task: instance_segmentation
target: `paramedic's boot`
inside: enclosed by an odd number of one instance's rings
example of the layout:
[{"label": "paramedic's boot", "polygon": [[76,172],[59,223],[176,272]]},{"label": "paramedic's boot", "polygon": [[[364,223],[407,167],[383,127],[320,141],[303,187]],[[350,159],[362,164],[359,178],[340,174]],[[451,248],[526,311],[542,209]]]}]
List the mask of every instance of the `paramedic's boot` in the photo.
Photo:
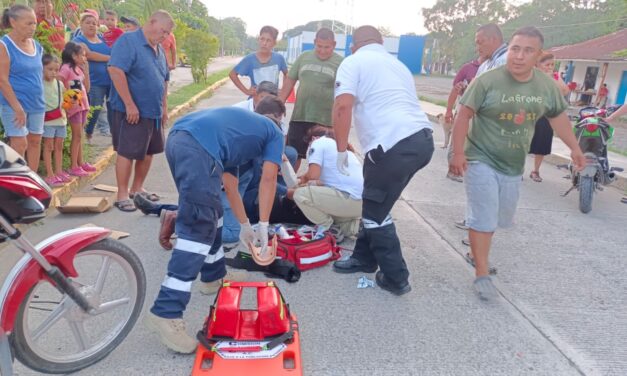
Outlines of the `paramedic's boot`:
[{"label": "paramedic's boot", "polygon": [[380,272],[378,272],[375,279],[379,287],[396,295],[402,295],[411,291],[411,287],[408,282],[409,272],[402,254],[400,242],[396,233],[395,223],[391,223],[382,227],[371,228],[363,230],[368,234],[370,248],[376,259],[380,268]]},{"label": "paramedic's boot", "polygon": [[[353,255],[349,258],[335,261],[333,265],[333,270],[338,273],[346,274],[359,272],[372,273],[376,271],[378,267],[372,255],[369,251],[368,236],[364,230],[359,232],[354,249]],[[372,264],[362,261],[363,258],[367,258],[372,259]]]},{"label": "paramedic's boot", "polygon": [[162,247],[167,250],[172,250],[173,246],[171,242],[171,238],[175,231],[175,223],[177,215],[177,211],[161,210],[160,221],[161,223],[159,233],[159,242]]},{"label": "paramedic's boot", "polygon": [[197,340],[190,336],[186,331],[185,323],[183,319],[168,319],[157,316],[151,312],[148,312],[144,320],[146,327],[158,335],[162,343],[172,350],[179,353],[188,354],[195,352],[197,347]]},{"label": "paramedic's boot", "polygon": [[211,295],[215,294],[222,285],[224,280],[238,282],[247,281],[247,272],[244,270],[227,270],[227,274],[221,279],[216,280],[211,282],[202,282],[202,280],[200,284],[199,291],[204,295]]}]

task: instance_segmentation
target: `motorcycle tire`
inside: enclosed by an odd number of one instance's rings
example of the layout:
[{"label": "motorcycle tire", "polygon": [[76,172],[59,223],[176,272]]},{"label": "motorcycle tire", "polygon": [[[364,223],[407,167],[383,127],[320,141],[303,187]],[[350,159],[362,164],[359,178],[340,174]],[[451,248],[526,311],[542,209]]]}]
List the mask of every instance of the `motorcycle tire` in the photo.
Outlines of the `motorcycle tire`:
[{"label": "motorcycle tire", "polygon": [[[94,255],[102,257],[102,264],[98,272],[97,279],[93,286],[89,286],[85,288],[97,288],[102,273],[105,275],[100,285],[107,283],[115,285],[119,283],[119,279],[111,278],[107,282],[107,275],[111,273],[109,266],[104,273],[105,264],[110,265],[114,262],[119,263],[120,268],[129,280],[129,284],[132,288],[128,302],[131,306],[121,303],[123,299],[111,303],[105,311],[104,303],[99,307],[104,311],[95,316],[91,316],[80,309],[66,294],[62,295],[61,301],[56,303],[57,307],[49,316],[46,320],[50,319],[57,310],[63,306],[71,307],[56,315],[61,317],[49,326],[54,327],[59,321],[66,321],[71,330],[65,336],[70,338],[75,334],[75,340],[79,348],[83,345],[83,351],[63,357],[56,357],[40,349],[37,345],[37,340],[27,327],[28,316],[24,316],[26,311],[37,309],[29,305],[38,304],[33,299],[39,298],[36,293],[37,287],[50,288],[41,284],[50,284],[45,280],[40,281],[34,286],[20,305],[13,332],[10,339],[15,357],[22,363],[28,367],[39,372],[57,374],[73,373],[96,363],[104,358],[116,348],[132,330],[140,315],[144,303],[146,288],[146,276],[141,262],[137,256],[129,247],[114,239],[108,238],[87,246],[76,254],[74,264],[82,257],[86,258]],[[101,314],[105,314],[117,310],[118,305],[124,308],[125,319],[120,322],[113,320],[115,327],[111,332],[105,332],[101,342],[86,350],[84,341],[86,336],[93,333],[86,331],[81,321],[82,342],[76,338],[76,330],[70,324],[73,319],[84,317],[85,323]],[[57,347],[64,347],[61,343],[69,340],[62,338],[54,337],[60,343]],[[79,275],[73,282],[81,278],[81,271],[77,268]],[[49,300],[39,304],[49,303]],[[111,308],[115,302],[115,308]]]},{"label": "motorcycle tire", "polygon": [[581,212],[585,214],[590,212],[592,208],[592,203],[594,188],[594,181],[592,177],[586,176],[581,176],[579,180],[579,208]]}]

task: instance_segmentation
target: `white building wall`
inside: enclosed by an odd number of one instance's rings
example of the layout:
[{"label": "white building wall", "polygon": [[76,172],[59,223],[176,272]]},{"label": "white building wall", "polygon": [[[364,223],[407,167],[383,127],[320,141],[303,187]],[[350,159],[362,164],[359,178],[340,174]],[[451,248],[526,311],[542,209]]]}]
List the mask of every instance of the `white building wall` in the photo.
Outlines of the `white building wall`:
[{"label": "white building wall", "polygon": [[[605,82],[607,84],[609,92],[608,99],[608,103],[615,103],[617,93],[620,87],[623,71],[627,71],[627,62],[609,62],[608,70],[607,70]],[[584,81],[586,71],[588,67],[599,67],[599,72],[594,90],[598,92],[599,87],[600,87],[603,62],[574,61],[575,70],[572,81],[576,82],[579,89]],[[560,71],[563,71],[568,63],[568,61],[563,61],[560,67]],[[595,100],[596,96],[592,98]]]},{"label": "white building wall", "polygon": [[618,63],[610,63],[608,69],[605,83],[607,83],[609,92],[608,99],[608,103],[615,103],[617,98],[616,98],[621,82],[622,77],[624,71],[627,71],[627,62],[622,62]]}]

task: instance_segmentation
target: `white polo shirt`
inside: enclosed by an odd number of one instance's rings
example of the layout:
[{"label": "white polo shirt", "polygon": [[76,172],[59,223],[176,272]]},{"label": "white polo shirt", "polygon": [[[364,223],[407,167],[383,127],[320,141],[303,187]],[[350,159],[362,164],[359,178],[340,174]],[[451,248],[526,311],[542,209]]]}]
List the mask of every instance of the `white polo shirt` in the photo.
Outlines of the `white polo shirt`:
[{"label": "white polo shirt", "polygon": [[483,62],[478,69],[475,77],[479,77],[482,74],[488,71],[499,67],[506,64],[507,60],[507,55],[508,47],[506,43],[504,43],[498,48],[493,53],[491,58]]},{"label": "white polo shirt", "polygon": [[337,169],[337,145],[334,139],[326,137],[322,137],[313,141],[310,146],[307,153],[307,160],[309,164],[318,164],[321,168],[321,174],[319,180],[321,180],[325,186],[328,186],[349,194],[352,199],[358,200],[362,200],[363,184],[362,166],[357,158],[352,152],[348,151],[348,175],[341,174]]},{"label": "white polo shirt", "polygon": [[426,128],[432,129],[432,125],[426,115],[422,110],[418,100],[413,76],[407,67],[395,57],[387,52],[383,45],[374,43],[360,48],[352,55],[345,58],[339,66],[336,77],[335,97],[345,94],[349,94],[355,97],[353,112],[355,125],[363,154],[381,145],[384,151],[388,150],[401,140]]},{"label": "white polo shirt", "polygon": [[[232,107],[236,107],[251,111],[251,112],[255,112],[253,98],[248,98],[250,99],[233,104]],[[288,131],[288,128],[282,121],[280,127],[284,136],[286,136]]]},{"label": "white polo shirt", "polygon": [[253,100],[254,99],[250,98],[232,105],[234,106],[232,107],[236,107],[248,110],[252,112],[254,112],[254,105]]}]

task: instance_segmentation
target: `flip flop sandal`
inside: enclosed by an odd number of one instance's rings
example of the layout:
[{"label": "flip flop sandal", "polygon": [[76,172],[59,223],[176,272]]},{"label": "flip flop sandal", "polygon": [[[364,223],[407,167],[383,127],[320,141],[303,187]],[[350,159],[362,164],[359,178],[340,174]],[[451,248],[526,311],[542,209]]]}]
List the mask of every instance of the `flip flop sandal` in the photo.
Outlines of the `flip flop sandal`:
[{"label": "flip flop sandal", "polygon": [[266,252],[262,254],[261,251],[261,247],[256,247],[253,243],[249,243],[248,246],[250,252],[256,264],[263,266],[266,266],[272,263],[276,259],[277,249],[277,236],[272,237],[272,245],[266,248]]},{"label": "flip flop sandal", "polygon": [[114,206],[120,210],[126,212],[132,212],[137,210],[132,200],[130,199],[126,199],[128,200],[122,200],[114,202]]},{"label": "flip flop sandal", "polygon": [[[474,269],[475,267],[475,263],[474,259],[470,256],[470,253],[466,253],[464,257],[467,263],[469,263]],[[497,270],[496,268],[491,266],[488,271],[490,275],[496,275],[498,271]]]},{"label": "flip flop sandal", "polygon": [[532,173],[531,171],[530,178],[535,182],[542,182],[542,178],[540,176],[538,172],[534,171]]}]

